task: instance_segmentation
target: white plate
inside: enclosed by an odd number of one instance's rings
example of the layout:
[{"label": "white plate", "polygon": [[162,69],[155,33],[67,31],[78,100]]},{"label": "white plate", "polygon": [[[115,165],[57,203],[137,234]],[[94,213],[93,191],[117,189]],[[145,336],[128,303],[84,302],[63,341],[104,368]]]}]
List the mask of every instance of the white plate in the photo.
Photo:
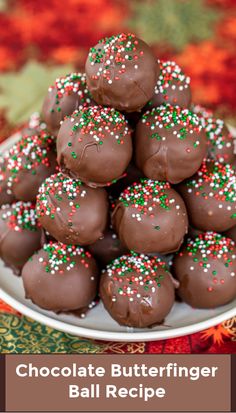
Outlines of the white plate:
[{"label": "white plate", "polygon": [[[236,299],[232,302],[225,306],[209,310],[200,310],[194,309],[183,303],[176,303],[165,321],[165,325],[154,327],[150,329],[132,329],[118,325],[109,315],[104,309],[101,302],[93,309],[88,314],[85,319],[81,319],[73,315],[67,314],[63,314],[57,315],[52,312],[45,311],[32,304],[31,301],[25,299],[22,281],[20,277],[16,277],[10,269],[6,268],[0,259],[0,298],[21,313],[39,322],[59,330],[78,336],[104,340],[133,342],[138,341],[148,341],[164,339],[180,336],[200,331],[222,322],[236,315]],[[17,135],[9,139],[0,146],[1,153],[5,151],[17,140]]]}]

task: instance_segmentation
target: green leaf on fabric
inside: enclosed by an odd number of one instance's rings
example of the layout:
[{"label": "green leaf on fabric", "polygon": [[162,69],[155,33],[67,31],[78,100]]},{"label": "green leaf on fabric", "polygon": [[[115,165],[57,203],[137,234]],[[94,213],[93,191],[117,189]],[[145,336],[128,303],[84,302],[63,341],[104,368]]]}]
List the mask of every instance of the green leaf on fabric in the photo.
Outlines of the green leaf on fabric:
[{"label": "green leaf on fabric", "polygon": [[40,111],[45,95],[50,84],[52,84],[57,77],[62,76],[74,70],[73,67],[69,65],[55,66],[46,66],[40,63],[33,61],[29,61],[19,72],[10,72],[0,75],[0,109],[6,109],[6,116],[8,121],[13,125],[27,121],[27,120],[32,113],[36,111]]},{"label": "green leaf on fabric", "polygon": [[169,44],[178,50],[182,49],[187,43],[200,41],[211,38],[213,34],[215,24],[222,14],[213,7],[208,7],[205,0],[149,0],[145,2],[140,2],[139,0],[135,0],[131,3],[132,19],[128,23],[137,34],[149,43],[153,44],[160,43]]}]

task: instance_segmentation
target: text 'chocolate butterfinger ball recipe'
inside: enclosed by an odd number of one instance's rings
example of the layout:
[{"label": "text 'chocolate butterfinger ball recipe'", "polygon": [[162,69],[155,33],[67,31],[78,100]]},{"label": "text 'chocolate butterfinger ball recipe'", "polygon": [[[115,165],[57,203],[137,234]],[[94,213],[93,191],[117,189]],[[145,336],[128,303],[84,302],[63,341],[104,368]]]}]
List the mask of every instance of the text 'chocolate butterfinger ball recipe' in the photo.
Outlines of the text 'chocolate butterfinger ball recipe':
[{"label": "text 'chocolate butterfinger ball recipe'", "polygon": [[52,242],[47,244],[30,259],[23,268],[22,275],[26,297],[43,309],[59,312],[80,310],[81,316],[84,316],[88,309],[93,307],[93,301],[97,293],[98,271],[96,263],[89,252],[80,247],[72,246]]},{"label": "text 'chocolate butterfinger ball recipe'", "polygon": [[57,140],[58,162],[63,173],[73,178],[80,179],[88,185],[95,187],[108,185],[122,177],[132,157],[132,149],[131,130],[123,114],[112,108],[104,108],[99,106],[85,108],[75,112],[63,122],[59,132]]},{"label": "text 'chocolate butterfinger ball recipe'", "polygon": [[87,88],[86,77],[85,73],[71,73],[64,77],[59,78],[55,81],[53,85],[49,87],[48,92],[43,103],[42,114],[48,128],[53,132],[57,133],[60,127],[61,120],[63,122],[64,117],[72,114],[76,109],[81,110],[85,106],[91,106],[95,103],[92,98],[90,93]]},{"label": "text 'chocolate butterfinger ball recipe'", "polygon": [[184,245],[174,258],[173,262],[172,273],[179,280],[180,285],[177,291],[179,296],[187,303],[193,307],[198,308],[212,308],[226,304],[235,298],[236,294],[236,245],[232,240],[214,232],[206,232],[193,239],[188,239]]},{"label": "text 'chocolate butterfinger ball recipe'", "polygon": [[92,244],[100,238],[102,238],[107,224],[108,214],[108,197],[106,191],[100,187],[96,189],[88,187],[78,180],[73,180],[65,176],[61,172],[48,178],[42,185],[39,190],[36,207],[37,215],[39,220],[46,231],[57,240],[66,244],[83,245]]},{"label": "text 'chocolate butterfinger ball recipe'", "polygon": [[101,105],[110,106],[122,111],[132,112],[140,110],[152,97],[160,70],[159,65],[151,49],[146,43],[130,33],[126,34],[122,33],[111,37],[100,40],[98,44],[90,49],[85,68],[88,87],[95,101]]},{"label": "text 'chocolate butterfinger ball recipe'", "polygon": [[43,240],[43,234],[41,226],[36,217],[35,205],[27,201],[27,203],[19,201],[11,205],[4,205],[0,210],[0,256],[7,266],[9,266],[13,270],[15,274],[19,275],[24,264],[31,256],[34,252],[41,248]]},{"label": "text 'chocolate butterfinger ball recipe'", "polygon": [[165,262],[162,262],[160,258],[136,254],[125,255],[113,261],[103,272],[100,283],[100,296],[106,309],[109,313],[119,324],[131,327],[137,327],[142,328],[162,323],[174,304],[174,284]]},{"label": "text 'chocolate butterfinger ball recipe'", "polygon": [[8,186],[17,200],[28,201],[35,201],[38,190],[43,181],[55,171],[57,166],[55,145],[53,137],[42,130],[39,134],[31,136],[26,136],[19,140],[10,150],[7,165],[7,169],[9,172]]},{"label": "text 'chocolate butterfinger ball recipe'", "polygon": [[194,174],[200,166],[207,151],[206,137],[202,130],[199,117],[188,109],[181,109],[180,107],[168,105],[163,105],[144,113],[138,123],[135,135],[135,157],[138,168],[149,178],[157,180],[166,180],[173,184],[178,183]]},{"label": "text 'chocolate butterfinger ball recipe'", "polygon": [[178,250],[188,229],[188,219],[186,209],[183,201],[179,194],[172,188],[169,183],[145,179],[141,179],[139,183],[134,184],[126,189],[120,196],[118,200],[112,216],[113,225],[121,241],[130,250],[141,253],[161,253],[166,254]]},{"label": "text 'chocolate butterfinger ball recipe'", "polygon": [[209,160],[205,160],[199,170],[194,176],[180,184],[178,188],[185,202],[189,216],[190,224],[197,229],[205,231],[210,231],[223,232],[233,227],[236,222],[236,174],[234,169],[228,164],[225,165],[220,163]]}]

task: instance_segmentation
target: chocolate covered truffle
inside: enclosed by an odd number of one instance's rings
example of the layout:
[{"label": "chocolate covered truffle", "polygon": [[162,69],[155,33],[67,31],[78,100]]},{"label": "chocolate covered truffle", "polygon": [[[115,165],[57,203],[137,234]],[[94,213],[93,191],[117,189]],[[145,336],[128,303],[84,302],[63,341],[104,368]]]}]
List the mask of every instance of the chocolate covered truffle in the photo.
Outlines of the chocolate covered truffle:
[{"label": "chocolate covered truffle", "polygon": [[94,187],[107,185],[118,179],[122,176],[130,161],[132,156],[132,149],[131,130],[124,116],[113,108],[104,108],[100,106],[83,108],[80,112],[76,111],[62,123],[57,140],[58,162],[63,172],[73,178],[79,179],[88,185]]},{"label": "chocolate covered truffle", "polygon": [[44,309],[53,311],[57,313],[59,312],[79,310],[75,314],[79,314],[83,317],[86,311],[94,305],[93,301],[97,293],[98,273],[98,269],[95,261],[89,252],[86,252],[83,248],[76,246],[65,245],[61,243],[51,243],[47,244],[30,259],[23,268],[22,275],[25,290],[26,298],[31,299],[33,303]]},{"label": "chocolate covered truffle", "polygon": [[132,255],[125,255],[113,261],[103,272],[100,283],[100,296],[106,309],[112,317],[120,324],[125,326],[142,328],[151,326],[162,323],[174,304],[174,285],[165,263],[155,256],[151,258],[142,254],[134,254]]},{"label": "chocolate covered truffle", "polygon": [[63,122],[64,117],[72,114],[76,109],[81,110],[85,106],[91,106],[95,104],[87,87],[86,78],[85,73],[72,73],[57,79],[56,80],[53,85],[49,87],[47,96],[46,96],[43,104],[42,113],[44,119],[46,123],[48,128],[53,132],[57,133],[60,127],[61,120]]},{"label": "chocolate covered truffle", "polygon": [[122,33],[121,34],[100,40],[98,44],[90,49],[85,68],[88,87],[93,97],[98,104],[107,106],[111,106],[121,111],[134,112],[142,109],[145,104],[151,99],[157,80],[160,70],[159,65],[151,49],[146,43],[130,33],[126,34]]},{"label": "chocolate covered truffle", "polygon": [[212,308],[223,305],[236,298],[236,248],[235,244],[232,240],[214,232],[207,232],[193,239],[188,239],[184,245],[174,258],[173,263],[172,271],[180,283],[178,290],[178,294],[183,301],[196,308]]},{"label": "chocolate covered truffle", "polygon": [[102,268],[103,268],[116,258],[121,256],[128,252],[127,248],[122,244],[114,230],[110,226],[104,233],[103,238],[99,239],[94,243],[88,246],[88,249],[95,258]]},{"label": "chocolate covered truffle", "polygon": [[135,157],[138,168],[149,178],[157,180],[166,180],[174,184],[178,183],[194,174],[200,166],[207,150],[206,137],[203,131],[198,116],[189,110],[167,104],[151,110],[144,113],[137,126],[135,137],[136,148]]},{"label": "chocolate covered truffle", "polygon": [[169,61],[157,60],[160,67],[160,73],[155,87],[153,96],[146,106],[147,110],[157,107],[165,103],[168,103],[172,105],[177,105],[183,108],[188,108],[191,103],[190,77],[186,76],[182,70],[175,61]]},{"label": "chocolate covered truffle", "polygon": [[190,224],[197,229],[205,231],[210,231],[223,232],[233,227],[236,222],[236,177],[235,170],[228,164],[225,165],[220,163],[209,160],[205,160],[197,173],[192,177],[179,185],[179,190],[185,202],[189,216]]},{"label": "chocolate covered truffle", "polygon": [[4,155],[6,156],[0,156],[0,207],[5,204],[11,204],[15,199],[15,198],[11,190],[8,186],[8,183],[9,173],[7,170],[7,159],[8,155]]},{"label": "chocolate covered truffle", "polygon": [[38,190],[43,181],[56,170],[56,153],[53,138],[42,130],[38,135],[26,136],[21,139],[10,149],[7,167],[10,175],[8,181],[8,187],[13,193],[16,199],[24,201],[35,201]]},{"label": "chocolate covered truffle", "polygon": [[0,210],[0,256],[7,266],[11,267],[16,274],[19,275],[25,263],[35,251],[41,248],[41,244],[43,240],[43,233],[40,225],[36,218],[35,207],[32,203],[17,202],[12,205],[4,205]]},{"label": "chocolate covered truffle", "polygon": [[102,237],[106,227],[108,215],[108,199],[106,191],[100,188],[96,189],[88,187],[78,180],[73,180],[64,176],[61,172],[48,178],[42,185],[39,190],[36,207],[37,215],[44,229],[57,240],[66,244],[79,245],[88,245],[93,243]]},{"label": "chocolate covered truffle", "polygon": [[141,253],[161,253],[166,254],[178,250],[188,229],[188,221],[186,209],[183,201],[179,194],[172,188],[168,182],[153,181],[146,179],[141,179],[140,182],[129,187],[121,194],[118,200],[112,216],[113,225],[121,241],[130,250]]}]

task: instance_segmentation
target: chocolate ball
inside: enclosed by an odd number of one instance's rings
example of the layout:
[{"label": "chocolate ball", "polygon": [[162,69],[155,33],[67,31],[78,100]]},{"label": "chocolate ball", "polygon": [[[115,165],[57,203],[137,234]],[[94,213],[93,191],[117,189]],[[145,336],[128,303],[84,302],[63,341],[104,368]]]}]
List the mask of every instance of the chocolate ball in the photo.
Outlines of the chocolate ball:
[{"label": "chocolate ball", "polygon": [[202,130],[198,116],[189,110],[168,105],[164,105],[145,112],[137,126],[135,137],[136,148],[135,155],[136,163],[139,169],[149,178],[156,180],[166,180],[174,184],[178,183],[191,176],[198,170],[207,151],[206,137]]},{"label": "chocolate ball", "polygon": [[225,165],[220,163],[209,160],[205,160],[197,173],[192,177],[179,185],[178,189],[184,200],[186,205],[191,225],[197,229],[204,231],[211,231],[222,232],[234,227],[236,220],[236,177],[235,170],[228,164]]},{"label": "chocolate ball", "polygon": [[104,232],[104,236],[93,244],[89,245],[88,249],[95,258],[102,268],[103,268],[116,258],[121,256],[128,252],[127,248],[122,244],[114,230],[110,227]]},{"label": "chocolate ball", "polygon": [[88,245],[93,243],[103,236],[107,224],[108,212],[108,199],[106,191],[100,188],[94,189],[86,186],[81,181],[75,180],[65,177],[61,172],[48,178],[42,185],[39,190],[36,207],[37,215],[39,220],[46,231],[57,240],[66,244],[79,245]]},{"label": "chocolate ball", "polygon": [[49,244],[45,244],[42,249],[35,254],[25,265],[22,272],[22,276],[25,290],[26,298],[31,299],[33,303],[44,309],[53,311],[57,313],[67,311],[80,310],[82,317],[87,310],[93,306],[93,301],[97,293],[98,273],[98,269],[95,261],[92,257],[90,253],[79,247],[50,242]]},{"label": "chocolate ball", "polygon": [[236,297],[236,247],[233,241],[219,234],[212,232],[206,232],[193,239],[189,238],[181,249],[174,258],[173,263],[172,272],[179,281],[180,285],[177,291],[181,299],[193,307],[198,308],[214,308],[228,303]]},{"label": "chocolate ball", "polygon": [[4,205],[0,210],[0,257],[4,262],[8,266],[13,270],[15,274],[19,275],[23,266],[36,250],[40,249],[43,241],[43,234],[42,229],[36,217],[35,207],[32,203],[17,202],[11,205]]},{"label": "chocolate ball", "polygon": [[85,106],[90,106],[95,104],[87,87],[86,78],[85,73],[72,73],[57,79],[56,80],[53,85],[49,87],[48,92],[45,98],[42,109],[42,114],[48,128],[53,132],[57,133],[60,127],[60,123],[63,121],[64,117],[72,114],[76,109],[81,110]]},{"label": "chocolate ball", "polygon": [[6,153],[4,157],[0,157],[0,207],[5,204],[11,204],[14,202],[15,198],[11,190],[8,186],[8,183],[9,173],[7,170],[7,155]]},{"label": "chocolate ball", "polygon": [[145,104],[151,99],[156,84],[160,69],[155,57],[150,47],[143,41],[139,39],[133,34],[129,33],[127,34],[121,33],[121,34],[100,40],[98,44],[90,49],[85,68],[88,87],[93,97],[98,104],[107,106],[111,106],[121,111],[134,112],[142,109]]},{"label": "chocolate ball", "polygon": [[168,103],[172,105],[177,105],[183,108],[189,108],[191,103],[191,98],[190,77],[186,76],[182,70],[175,61],[169,61],[157,60],[160,67],[160,72],[154,91],[154,93],[150,101],[146,104],[146,109],[150,110],[163,104]]},{"label": "chocolate ball", "polygon": [[106,309],[112,317],[120,324],[125,326],[142,328],[151,326],[162,323],[174,304],[175,293],[174,292],[174,285],[165,263],[160,258],[154,257],[151,258],[142,254],[135,254],[131,255],[125,255],[113,261],[103,272],[100,283],[100,296]]},{"label": "chocolate ball", "polygon": [[39,188],[43,181],[56,170],[56,152],[53,138],[45,132],[43,130],[41,133],[31,136],[26,136],[21,139],[10,149],[7,167],[9,174],[8,187],[13,193],[16,199],[24,201],[35,201]]},{"label": "chocolate ball", "polygon": [[227,231],[226,231],[224,235],[229,238],[231,238],[236,244],[236,225],[230,229]]},{"label": "chocolate ball", "polygon": [[108,185],[122,176],[130,161],[132,156],[132,149],[131,130],[124,116],[113,108],[97,107],[83,108],[80,112],[76,111],[62,123],[58,136],[57,142],[58,162],[63,172],[73,178],[80,179],[88,185],[94,187]]},{"label": "chocolate ball", "polygon": [[129,187],[122,193],[118,200],[112,216],[113,225],[122,243],[130,250],[141,253],[161,253],[166,254],[178,250],[183,241],[184,236],[187,232],[188,226],[188,221],[186,209],[183,200],[175,190],[171,188],[170,184],[166,182],[154,181],[146,179],[141,179],[140,182]]}]

